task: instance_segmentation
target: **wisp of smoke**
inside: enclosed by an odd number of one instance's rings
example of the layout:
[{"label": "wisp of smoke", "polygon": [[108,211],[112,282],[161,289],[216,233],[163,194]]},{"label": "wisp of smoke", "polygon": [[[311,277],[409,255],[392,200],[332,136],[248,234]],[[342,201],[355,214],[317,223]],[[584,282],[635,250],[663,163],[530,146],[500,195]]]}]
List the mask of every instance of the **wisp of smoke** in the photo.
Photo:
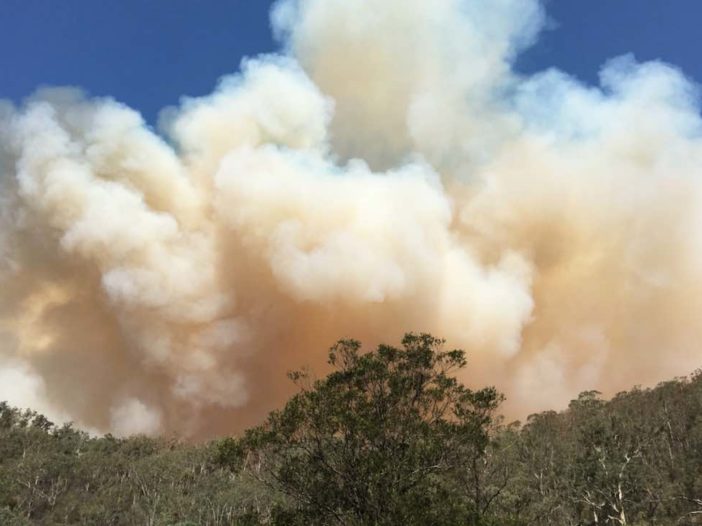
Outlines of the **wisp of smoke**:
[{"label": "wisp of smoke", "polygon": [[463,380],[474,385],[494,384],[509,397],[504,411],[513,416],[561,405],[583,389],[615,390],[688,372],[702,363],[702,132],[696,87],[671,66],[618,57],[602,67],[599,87],[588,87],[556,69],[525,77],[512,71],[515,56],[535,39],[545,17],[537,0],[280,0],[272,12],[273,28],[283,47],[279,54],[244,61],[241,72],[223,79],[213,94],[164,111],[156,134],[136,112],[111,99],[89,99],[75,89],[42,89],[19,106],[0,103],[0,397],[98,431],[209,437],[255,424],[290,393],[285,371],[307,365],[322,373],[326,348],[343,336],[368,343],[396,342],[405,331],[428,331],[469,352],[469,366]]}]

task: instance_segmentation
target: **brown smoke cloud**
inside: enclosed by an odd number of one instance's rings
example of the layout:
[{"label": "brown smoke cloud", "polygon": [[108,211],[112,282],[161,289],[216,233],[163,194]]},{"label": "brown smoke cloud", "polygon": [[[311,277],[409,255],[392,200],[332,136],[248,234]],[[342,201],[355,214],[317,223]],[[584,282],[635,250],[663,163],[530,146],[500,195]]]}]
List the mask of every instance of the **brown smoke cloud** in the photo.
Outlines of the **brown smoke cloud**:
[{"label": "brown smoke cloud", "polygon": [[603,67],[600,88],[586,87],[555,70],[524,78],[511,71],[513,57],[534,39],[544,17],[536,0],[363,0],[282,0],[273,11],[273,25],[285,52],[244,62],[241,73],[224,79],[211,97],[185,100],[180,108],[164,111],[160,135],[148,128],[136,112],[110,99],[89,99],[73,89],[40,90],[20,107],[0,103],[0,397],[97,431],[208,437],[253,425],[291,393],[285,372],[306,365],[322,373],[326,349],[340,337],[355,337],[369,344],[397,341],[405,331],[430,331],[469,352],[468,384],[495,384],[509,396],[505,409],[511,417],[562,405],[584,388],[609,392],[689,372],[702,364],[702,137],[696,88],[671,66],[619,57]]}]

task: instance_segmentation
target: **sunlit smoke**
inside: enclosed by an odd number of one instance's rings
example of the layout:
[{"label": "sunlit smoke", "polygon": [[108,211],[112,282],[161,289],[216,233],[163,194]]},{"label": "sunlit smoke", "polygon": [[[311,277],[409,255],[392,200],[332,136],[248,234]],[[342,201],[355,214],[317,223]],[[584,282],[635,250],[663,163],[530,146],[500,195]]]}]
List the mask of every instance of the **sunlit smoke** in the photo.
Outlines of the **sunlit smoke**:
[{"label": "sunlit smoke", "polygon": [[554,69],[526,77],[513,72],[514,57],[534,40],[545,18],[537,0],[281,0],[272,11],[273,28],[283,47],[281,53],[244,61],[241,72],[223,79],[213,94],[164,110],[158,134],[136,112],[110,99],[92,99],[73,89],[41,89],[18,107],[0,102],[0,397],[100,431],[210,437],[257,423],[292,392],[284,373],[306,365],[323,375],[326,349],[341,337],[354,337],[370,345],[397,342],[405,331],[427,331],[468,352],[469,365],[462,379],[471,385],[495,384],[509,398],[504,409],[512,418],[563,405],[584,388],[610,392],[687,373],[702,364],[702,145],[697,88],[672,66],[619,57],[602,67],[600,87],[589,87]]}]

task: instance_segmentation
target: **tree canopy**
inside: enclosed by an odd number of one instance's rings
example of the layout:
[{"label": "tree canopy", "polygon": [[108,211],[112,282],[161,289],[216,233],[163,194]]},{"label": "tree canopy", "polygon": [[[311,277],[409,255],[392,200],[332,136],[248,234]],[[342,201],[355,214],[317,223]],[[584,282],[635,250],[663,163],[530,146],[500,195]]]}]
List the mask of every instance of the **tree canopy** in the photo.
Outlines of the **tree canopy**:
[{"label": "tree canopy", "polygon": [[634,388],[605,401],[597,391],[585,391],[563,411],[548,411],[530,416],[525,423],[504,424],[498,414],[502,397],[494,388],[470,389],[457,381],[455,373],[469,363],[461,350],[445,350],[443,341],[426,334],[407,334],[399,346],[382,345],[365,353],[354,340],[341,340],[329,351],[331,373],[318,380],[302,370],[289,374],[300,390],[287,404],[241,436],[225,438],[202,444],[189,444],[163,438],[90,436],[68,425],[56,426],[40,414],[0,404],[0,524],[16,526],[34,524],[269,525],[411,525],[415,524],[491,526],[702,525],[702,373],[667,381],[651,389]]},{"label": "tree canopy", "polygon": [[453,524],[461,516],[466,524],[478,513],[478,502],[472,502],[464,485],[475,458],[483,455],[489,442],[489,434],[501,397],[493,387],[472,391],[455,380],[454,372],[467,364],[461,350],[442,351],[442,341],[427,334],[407,334],[399,348],[381,344],[376,351],[361,354],[359,341],[343,340],[331,349],[328,362],[336,369],[324,379],[313,382],[303,371],[290,374],[302,389],[281,410],[271,414],[264,425],[248,431],[239,444],[249,466],[253,466],[262,480],[286,493],[296,502],[307,523],[332,524]]}]

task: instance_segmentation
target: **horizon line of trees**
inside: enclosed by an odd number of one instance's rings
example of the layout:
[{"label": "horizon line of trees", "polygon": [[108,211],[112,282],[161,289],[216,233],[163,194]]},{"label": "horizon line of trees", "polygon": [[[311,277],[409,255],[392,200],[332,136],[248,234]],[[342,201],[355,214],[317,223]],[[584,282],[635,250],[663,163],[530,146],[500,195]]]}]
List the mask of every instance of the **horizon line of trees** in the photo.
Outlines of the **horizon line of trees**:
[{"label": "horizon line of trees", "polygon": [[270,414],[264,423],[240,435],[193,445],[166,438],[91,436],[68,425],[57,426],[38,413],[0,403],[0,524],[11,526],[34,524],[157,525],[441,525],[500,526],[689,525],[702,524],[702,371],[646,389],[635,387],[604,401],[596,390],[583,392],[563,411],[546,411],[532,415],[523,423],[505,423],[498,413],[503,396],[491,386],[473,391],[456,380],[455,372],[468,364],[463,350],[445,350],[443,341],[427,334],[407,334],[399,347],[384,345],[364,353],[358,341],[341,340],[329,351],[330,375],[316,381],[300,370],[289,375],[299,389],[283,408]]}]

